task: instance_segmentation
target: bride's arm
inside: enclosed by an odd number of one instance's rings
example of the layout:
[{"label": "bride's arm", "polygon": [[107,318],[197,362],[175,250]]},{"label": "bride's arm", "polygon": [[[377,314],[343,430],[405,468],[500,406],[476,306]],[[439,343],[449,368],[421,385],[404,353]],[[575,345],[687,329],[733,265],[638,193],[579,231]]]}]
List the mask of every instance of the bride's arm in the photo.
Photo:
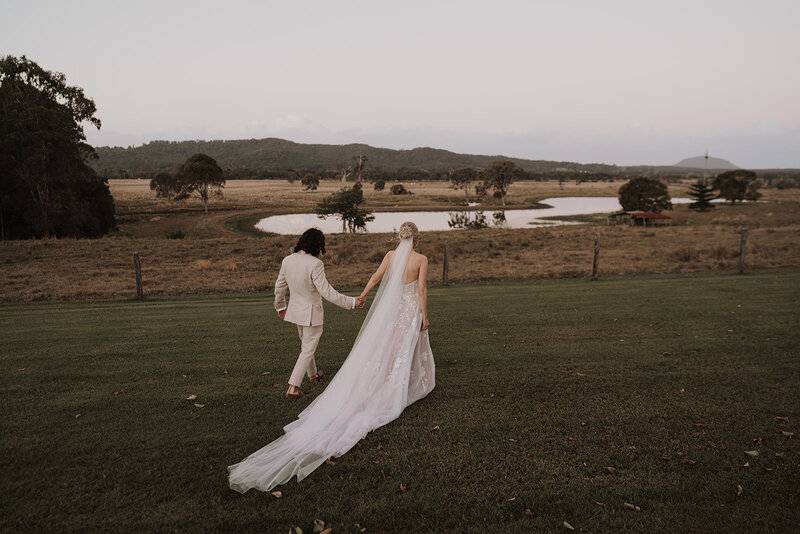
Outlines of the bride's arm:
[{"label": "bride's arm", "polygon": [[388,267],[391,257],[394,251],[389,251],[385,256],[382,262],[376,272],[372,275],[361,294],[359,298],[364,298],[371,290],[374,286],[380,282],[385,272]]},{"label": "bride's arm", "polygon": [[421,309],[423,320],[421,330],[423,331],[427,330],[429,326],[427,302],[427,289],[426,284],[428,264],[427,256],[423,258],[420,268],[418,282],[418,292]]}]

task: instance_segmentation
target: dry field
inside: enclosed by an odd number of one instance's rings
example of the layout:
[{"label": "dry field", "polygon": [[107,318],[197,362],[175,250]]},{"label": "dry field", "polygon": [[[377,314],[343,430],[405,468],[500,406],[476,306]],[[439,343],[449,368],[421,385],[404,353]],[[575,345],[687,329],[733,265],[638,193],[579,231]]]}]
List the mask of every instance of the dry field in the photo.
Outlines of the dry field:
[{"label": "dry field", "polygon": [[[254,235],[227,229],[266,214],[310,210],[321,197],[336,189],[336,182],[326,182],[318,192],[302,192],[299,183],[273,182],[232,182],[226,187],[224,200],[213,203],[214,211],[204,216],[196,204],[178,205],[155,199],[146,182],[113,181],[111,185],[119,211],[119,232],[98,240],[43,240],[0,243],[0,264],[3,272],[0,301],[67,300],[93,298],[126,298],[135,295],[131,253],[140,252],[146,295],[269,292],[281,261],[297,239],[291,236]],[[450,281],[456,283],[513,279],[587,276],[590,270],[594,232],[601,233],[601,275],[731,270],[737,268],[740,228],[749,228],[748,266],[753,269],[800,265],[800,190],[768,191],[762,203],[719,207],[707,213],[695,213],[680,205],[673,211],[673,227],[651,229],[609,226],[598,224],[512,230],[429,232],[423,234],[419,249],[430,257],[432,284],[441,282],[442,254],[445,239],[451,244]],[[332,235],[328,236],[327,274],[332,283],[343,290],[361,287],[391,244],[387,234],[361,234],[352,236]],[[365,191],[370,209],[453,209],[464,195],[438,183],[406,184],[416,194],[397,198],[386,192]],[[565,184],[563,191],[556,183],[516,183],[509,194],[509,204],[521,207],[529,200],[553,196],[614,195],[620,183]],[[671,187],[672,196],[685,195],[685,184]],[[180,229],[187,238],[174,240],[168,236]]]}]

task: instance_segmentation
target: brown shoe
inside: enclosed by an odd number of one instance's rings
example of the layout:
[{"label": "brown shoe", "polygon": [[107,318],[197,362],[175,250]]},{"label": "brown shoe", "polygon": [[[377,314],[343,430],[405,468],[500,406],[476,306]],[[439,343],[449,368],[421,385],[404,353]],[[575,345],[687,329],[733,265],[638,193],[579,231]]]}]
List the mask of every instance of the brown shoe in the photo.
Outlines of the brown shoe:
[{"label": "brown shoe", "polygon": [[286,392],[284,396],[285,396],[286,399],[299,399],[308,396],[308,394],[301,391],[296,392],[298,393],[290,393]]},{"label": "brown shoe", "polygon": [[316,383],[322,381],[325,377],[326,376],[324,372],[325,371],[318,371],[314,376],[309,378],[310,383]]}]

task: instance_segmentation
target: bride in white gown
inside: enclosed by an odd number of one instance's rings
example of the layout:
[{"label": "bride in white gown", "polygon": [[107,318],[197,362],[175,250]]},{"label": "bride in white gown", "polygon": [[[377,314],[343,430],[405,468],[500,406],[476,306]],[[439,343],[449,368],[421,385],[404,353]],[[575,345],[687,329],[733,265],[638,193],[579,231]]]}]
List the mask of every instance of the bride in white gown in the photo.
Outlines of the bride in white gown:
[{"label": "bride in white gown", "polygon": [[414,250],[418,240],[418,230],[414,223],[406,222],[399,229],[400,244],[394,251],[389,252],[365,288],[362,296],[366,295],[376,283],[382,282],[349,355],[324,392],[299,414],[298,419],[284,427],[285,434],[237,464],[228,466],[230,488],[243,493],[253,488],[266,492],[296,476],[299,482],[332,456],[341,456],[371,431],[396,419],[407,406],[428,394],[435,386],[435,369],[428,336],[426,277],[427,273],[427,258]]}]

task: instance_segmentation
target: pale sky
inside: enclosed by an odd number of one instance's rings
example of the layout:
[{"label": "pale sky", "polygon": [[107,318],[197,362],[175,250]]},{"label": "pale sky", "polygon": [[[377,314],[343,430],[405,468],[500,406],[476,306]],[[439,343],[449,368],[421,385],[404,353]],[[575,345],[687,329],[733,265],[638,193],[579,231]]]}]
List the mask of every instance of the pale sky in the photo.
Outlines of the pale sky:
[{"label": "pale sky", "polygon": [[707,151],[745,168],[800,167],[800,0],[723,1],[573,0],[533,1],[254,1],[71,1],[0,0],[0,54],[26,55],[47,69],[65,73],[69,83],[80,86],[96,102],[103,129],[85,128],[92,145],[132,145],[152,140],[221,139],[280,137],[296,141],[340,144],[358,142],[392,148],[430,146],[463,152],[565,161],[663,165]]}]

